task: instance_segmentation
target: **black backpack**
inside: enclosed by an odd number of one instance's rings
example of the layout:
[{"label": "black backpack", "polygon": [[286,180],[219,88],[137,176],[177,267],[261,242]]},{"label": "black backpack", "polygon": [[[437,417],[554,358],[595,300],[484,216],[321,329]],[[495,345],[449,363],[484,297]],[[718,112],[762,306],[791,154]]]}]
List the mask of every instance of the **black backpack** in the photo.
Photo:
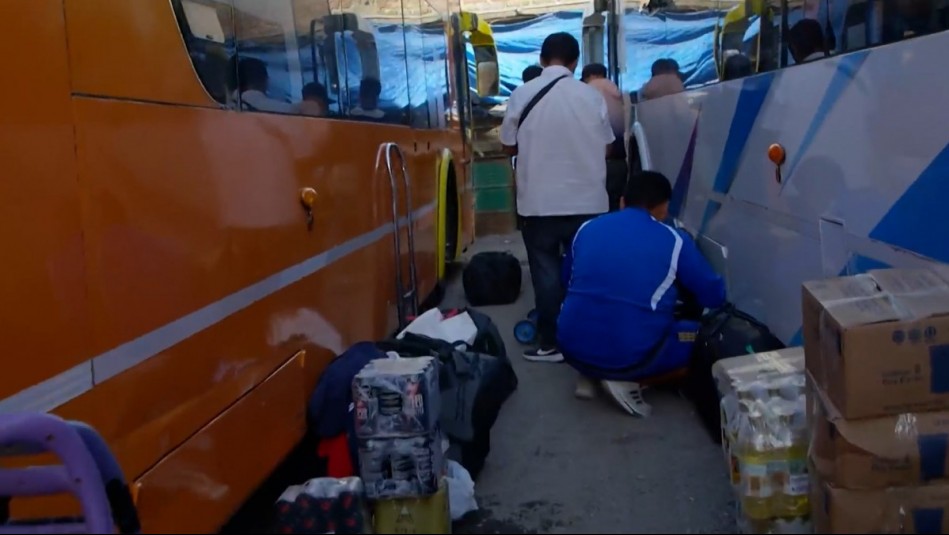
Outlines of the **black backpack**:
[{"label": "black backpack", "polygon": [[474,255],[465,267],[463,273],[462,280],[467,301],[473,306],[499,305],[510,304],[516,301],[520,293],[522,281],[522,271],[521,264],[515,256],[507,252],[483,252]]},{"label": "black backpack", "polygon": [[733,304],[728,304],[704,317],[694,345],[689,372],[683,388],[685,394],[693,403],[713,441],[717,443],[721,442],[720,395],[712,373],[712,366],[719,360],[743,355],[783,349],[785,345],[766,326],[750,315],[739,310]]}]

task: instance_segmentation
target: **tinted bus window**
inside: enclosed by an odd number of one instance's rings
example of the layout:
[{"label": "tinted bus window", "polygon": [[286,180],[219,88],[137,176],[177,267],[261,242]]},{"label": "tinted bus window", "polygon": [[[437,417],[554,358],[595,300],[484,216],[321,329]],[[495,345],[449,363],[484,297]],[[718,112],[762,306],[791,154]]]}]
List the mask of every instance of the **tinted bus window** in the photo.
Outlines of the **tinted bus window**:
[{"label": "tinted bus window", "polygon": [[335,52],[326,54],[337,62],[338,93],[341,104],[341,114],[349,119],[405,125],[408,121],[408,98],[404,40],[401,24],[376,25],[368,20],[351,13],[332,15],[332,21],[326,25],[328,48],[333,48]]},{"label": "tinted bus window", "polygon": [[242,110],[275,113],[299,113],[299,103],[302,99],[303,79],[292,4],[289,0],[233,0],[235,13],[237,42],[237,54],[235,58],[237,77],[232,97]]},{"label": "tinted bus window", "polygon": [[228,85],[235,75],[231,61],[235,50],[234,20],[232,8],[229,2],[214,0],[176,0],[173,5],[182,35],[195,70],[205,88],[213,99],[222,104],[228,104]]},{"label": "tinted bus window", "polygon": [[448,62],[446,44],[446,30],[445,23],[439,16],[439,20],[425,25],[425,30],[423,34],[425,55],[425,64],[427,95],[427,101],[431,128],[445,128],[447,124],[446,108],[449,100],[448,71]]},{"label": "tinted bus window", "polygon": [[405,56],[408,72],[410,123],[414,128],[429,128],[430,122],[428,102],[427,73],[425,63],[425,42],[422,27],[422,11],[424,4],[422,0],[403,0]]},{"label": "tinted bus window", "polygon": [[328,45],[327,25],[330,21],[330,4],[324,0],[293,0],[294,22],[299,54],[299,60],[303,75],[303,84],[300,107],[300,112],[307,116],[334,117],[340,115],[340,103],[339,62],[336,57],[336,47]]}]

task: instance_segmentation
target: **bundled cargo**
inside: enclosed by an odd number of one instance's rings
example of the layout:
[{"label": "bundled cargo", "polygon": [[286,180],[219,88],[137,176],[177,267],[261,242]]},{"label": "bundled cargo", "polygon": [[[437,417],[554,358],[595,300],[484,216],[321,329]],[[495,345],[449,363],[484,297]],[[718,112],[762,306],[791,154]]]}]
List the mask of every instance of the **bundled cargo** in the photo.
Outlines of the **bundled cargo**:
[{"label": "bundled cargo", "polygon": [[748,533],[804,533],[809,531],[809,478],[807,466],[808,431],[803,349],[799,347],[720,360],[713,366],[713,374],[722,397],[722,442],[739,505],[739,524],[742,531]]},{"label": "bundled cargo", "polygon": [[427,496],[437,493],[440,479],[445,474],[445,467],[442,441],[438,433],[410,437],[369,439],[361,439],[359,449],[360,469],[368,497],[375,500],[382,499]]},{"label": "bundled cargo", "polygon": [[289,487],[279,498],[277,504],[277,528],[280,533],[315,534],[321,533],[358,534],[372,533],[371,520],[364,497],[363,486],[359,478],[317,478],[309,481],[303,485]]},{"label": "bundled cargo", "polygon": [[421,497],[433,495],[438,491],[439,481],[445,474],[444,452],[445,448],[439,426],[441,403],[439,385],[439,362],[431,357],[381,359],[371,361],[353,379],[354,416],[358,446],[359,471],[364,484],[367,497],[372,500]]},{"label": "bundled cargo", "polygon": [[802,299],[807,370],[810,384],[811,428],[810,462],[812,502],[822,504],[814,513],[818,533],[947,533],[949,494],[947,460],[949,453],[949,307],[949,285],[942,274],[928,269],[887,269],[860,275],[804,283]]},{"label": "bundled cargo", "polygon": [[431,433],[437,430],[440,405],[438,363],[433,357],[381,359],[372,361],[355,376],[353,383],[353,398],[355,406],[355,419],[356,435],[361,438],[373,438],[411,436]]},{"label": "bundled cargo", "polygon": [[377,502],[375,509],[374,522],[374,529],[376,533],[421,534],[451,534],[451,520],[447,485],[443,479],[437,493],[431,496],[416,498],[403,498]]}]

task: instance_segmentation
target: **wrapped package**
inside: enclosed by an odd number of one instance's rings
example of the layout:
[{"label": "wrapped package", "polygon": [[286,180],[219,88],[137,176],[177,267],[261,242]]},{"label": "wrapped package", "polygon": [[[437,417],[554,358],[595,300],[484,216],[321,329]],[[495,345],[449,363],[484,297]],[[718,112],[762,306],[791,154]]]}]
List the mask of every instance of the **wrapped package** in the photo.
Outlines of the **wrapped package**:
[{"label": "wrapped package", "polygon": [[367,497],[374,500],[381,499],[409,497],[420,497],[435,494],[438,490],[439,481],[445,474],[445,467],[441,434],[434,433],[413,437],[370,439],[361,439],[359,443],[359,454],[361,475],[364,482]]},{"label": "wrapped package", "polygon": [[809,479],[807,467],[807,451],[809,440],[807,422],[806,381],[804,373],[804,356],[800,347],[721,360],[712,369],[721,395],[723,447],[740,508],[739,525],[744,533],[798,533],[809,529]]},{"label": "wrapped package", "polygon": [[436,430],[439,417],[440,402],[437,359],[429,357],[418,358],[380,359],[372,361],[355,376],[353,383],[353,398],[355,406],[355,425],[357,437],[370,438],[410,436],[431,433]]},{"label": "wrapped package", "polygon": [[378,501],[374,503],[374,530],[378,533],[420,534],[451,534],[451,517],[449,513],[449,497],[448,484],[443,480],[437,493],[431,496],[416,498],[406,498]]},{"label": "wrapped package", "polygon": [[361,480],[353,477],[344,479],[326,478],[313,479],[302,485],[291,486],[281,495],[277,502],[277,514],[278,532],[292,534],[317,534],[326,533],[349,534],[360,534],[371,533],[371,518],[368,513],[369,510],[364,498],[364,489]]}]

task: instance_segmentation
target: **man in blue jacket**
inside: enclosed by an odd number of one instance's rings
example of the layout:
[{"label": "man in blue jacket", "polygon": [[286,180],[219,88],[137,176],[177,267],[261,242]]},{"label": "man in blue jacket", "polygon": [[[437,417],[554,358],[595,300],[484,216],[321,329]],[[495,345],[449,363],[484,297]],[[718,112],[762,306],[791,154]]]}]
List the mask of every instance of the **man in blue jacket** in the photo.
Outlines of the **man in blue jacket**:
[{"label": "man in blue jacket", "polygon": [[717,308],[725,302],[725,283],[704,258],[690,237],[661,222],[667,218],[672,189],[668,179],[659,173],[646,171],[634,176],[629,182],[624,197],[625,209],[590,220],[579,228],[566,259],[567,294],[559,317],[558,342],[564,357],[582,375],[575,394],[583,399],[593,397],[593,379],[601,380],[606,391],[629,413],[648,416],[650,408],[642,399],[638,381],[670,372],[688,365],[688,353],[677,346],[679,327],[673,313],[678,296],[677,284],[693,293],[700,305],[707,308]]}]

